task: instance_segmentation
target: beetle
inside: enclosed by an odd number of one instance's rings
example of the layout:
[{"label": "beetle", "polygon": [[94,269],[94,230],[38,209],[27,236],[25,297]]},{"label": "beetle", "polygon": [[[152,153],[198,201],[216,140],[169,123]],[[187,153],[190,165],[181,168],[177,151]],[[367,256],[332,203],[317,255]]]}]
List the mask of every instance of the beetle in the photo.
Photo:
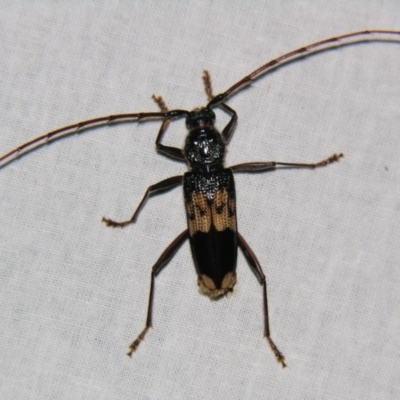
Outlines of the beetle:
[{"label": "beetle", "polygon": [[[162,97],[153,95],[153,99],[159,108],[160,112],[150,112],[112,115],[87,120],[52,131],[29,141],[0,157],[0,162],[3,166],[22,153],[26,153],[51,140],[88,128],[107,123],[161,119],[162,123],[155,142],[157,151],[170,158],[187,163],[189,170],[184,175],[174,176],[149,186],[130,220],[119,222],[103,217],[103,221],[108,227],[122,228],[135,223],[148,198],[155,193],[169,190],[179,185],[183,186],[184,198],[188,227],[171,242],[152,267],[149,298],[145,327],[129,347],[128,356],[132,356],[152,325],[152,314],[156,276],[172,258],[184,242],[189,239],[191,249],[201,291],[213,299],[221,298],[233,290],[236,280],[237,251],[239,247],[262,287],[263,301],[264,334],[278,362],[286,368],[285,358],[272,339],[269,324],[266,279],[258,259],[237,228],[235,187],[233,173],[243,173],[264,172],[278,167],[287,168],[314,168],[326,166],[338,161],[344,154],[335,154],[317,163],[300,163],[273,161],[253,162],[235,165],[228,168],[224,167],[225,150],[233,134],[238,120],[237,112],[225,103],[233,94],[243,89],[264,74],[284,63],[315,51],[320,51],[351,39],[360,42],[368,39],[399,38],[400,31],[373,30],[350,33],[316,42],[285,54],[268,62],[240,80],[224,92],[216,96],[213,95],[210,74],[205,70],[203,74],[203,82],[208,101],[206,106],[189,111],[179,109],[169,110]],[[185,117],[187,133],[183,149],[163,145],[162,139],[171,121]],[[219,108],[231,117],[221,133],[215,128],[216,116],[212,108]]]}]

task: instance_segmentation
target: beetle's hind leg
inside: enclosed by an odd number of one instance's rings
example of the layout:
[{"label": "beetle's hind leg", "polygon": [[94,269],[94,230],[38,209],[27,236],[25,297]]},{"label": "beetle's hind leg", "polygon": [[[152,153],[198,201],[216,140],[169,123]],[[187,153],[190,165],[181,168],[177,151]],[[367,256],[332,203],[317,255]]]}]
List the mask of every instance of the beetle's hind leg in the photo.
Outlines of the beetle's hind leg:
[{"label": "beetle's hind leg", "polygon": [[266,279],[259,262],[256,256],[250,247],[241,235],[238,232],[238,243],[248,263],[263,287],[264,328],[264,334],[278,362],[281,363],[283,368],[286,367],[284,355],[280,351],[273,341],[270,335],[269,321],[268,312],[268,307],[266,285]]},{"label": "beetle's hind leg", "polygon": [[152,312],[154,295],[155,279],[157,275],[161,270],[172,258],[184,242],[189,236],[189,232],[187,228],[167,247],[156,262],[152,268],[150,290],[149,299],[146,322],[145,327],[138,337],[133,341],[129,347],[129,351],[127,354],[130,358],[137,349],[141,341],[143,341],[147,332],[152,325]]}]

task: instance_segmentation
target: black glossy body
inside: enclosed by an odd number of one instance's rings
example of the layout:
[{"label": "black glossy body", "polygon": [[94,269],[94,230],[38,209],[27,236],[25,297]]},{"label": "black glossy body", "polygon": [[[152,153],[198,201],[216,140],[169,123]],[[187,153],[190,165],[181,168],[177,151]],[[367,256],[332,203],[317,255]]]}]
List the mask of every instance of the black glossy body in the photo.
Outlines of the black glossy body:
[{"label": "black glossy body", "polygon": [[183,175],[183,186],[191,249],[198,276],[198,283],[203,292],[212,297],[218,297],[231,290],[236,281],[237,243],[236,207],[234,180],[232,170],[223,168],[223,161],[225,150],[225,144],[221,135],[214,126],[215,114],[210,108],[204,108],[192,111],[187,117],[186,122],[189,133],[186,139],[184,154],[191,170]]}]

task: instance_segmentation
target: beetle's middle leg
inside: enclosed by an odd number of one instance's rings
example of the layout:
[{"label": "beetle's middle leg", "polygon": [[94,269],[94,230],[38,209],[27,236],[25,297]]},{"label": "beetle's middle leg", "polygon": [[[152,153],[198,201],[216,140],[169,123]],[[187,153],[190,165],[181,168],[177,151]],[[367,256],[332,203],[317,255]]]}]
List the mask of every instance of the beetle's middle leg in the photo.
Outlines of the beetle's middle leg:
[{"label": "beetle's middle leg", "polygon": [[154,295],[155,279],[157,275],[161,270],[172,258],[184,242],[189,236],[189,231],[190,230],[186,229],[167,247],[156,262],[152,268],[150,289],[149,300],[146,322],[145,327],[138,337],[133,341],[129,347],[130,351],[126,354],[131,357],[138,347],[141,341],[143,341],[148,330],[152,325],[152,312]]},{"label": "beetle's middle leg", "polygon": [[271,161],[265,162],[254,162],[239,164],[229,167],[233,172],[261,172],[275,169],[280,166],[287,168],[309,168],[313,169],[326,166],[335,162],[339,162],[340,158],[344,157],[343,153],[337,154],[336,153],[328,158],[316,163],[292,163]]},{"label": "beetle's middle leg", "polygon": [[264,319],[264,335],[268,341],[271,348],[278,362],[281,363],[283,368],[286,367],[284,355],[282,354],[273,341],[270,335],[268,311],[267,293],[266,286],[266,279],[259,262],[256,256],[250,247],[241,235],[238,232],[238,243],[245,257],[251,268],[254,272],[259,281],[263,287],[263,297]]},{"label": "beetle's middle leg", "polygon": [[122,228],[130,224],[135,223],[139,213],[144,206],[148,198],[153,194],[160,191],[164,191],[169,190],[178,185],[182,183],[183,176],[179,175],[180,176],[174,176],[166,179],[148,187],[139,205],[130,219],[126,221],[121,222],[117,222],[107,218],[103,217],[102,220],[107,226],[112,227],[118,227]]}]

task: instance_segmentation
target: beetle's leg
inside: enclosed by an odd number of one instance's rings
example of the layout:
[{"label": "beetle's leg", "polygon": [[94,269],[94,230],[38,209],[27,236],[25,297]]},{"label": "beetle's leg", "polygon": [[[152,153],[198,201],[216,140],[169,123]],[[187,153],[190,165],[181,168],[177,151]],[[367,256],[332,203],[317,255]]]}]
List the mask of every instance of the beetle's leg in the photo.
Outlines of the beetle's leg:
[{"label": "beetle's leg", "polygon": [[284,361],[285,357],[283,355],[279,350],[271,338],[270,333],[268,313],[267,291],[266,288],[266,279],[259,262],[256,256],[250,247],[241,235],[238,232],[238,243],[247,261],[254,272],[260,283],[263,287],[263,297],[264,319],[264,335],[268,341],[271,348],[278,362],[281,363],[283,368],[287,367]]},{"label": "beetle's leg", "polygon": [[[103,217],[102,221],[108,226],[113,227],[118,227],[122,228],[130,224],[135,222],[139,213],[145,204],[149,196],[156,192],[171,189],[175,186],[182,183],[182,176],[174,176],[152,185],[148,188],[139,205],[129,221],[117,222]],[[165,119],[162,124],[156,142],[157,149],[168,156],[176,159],[185,161],[182,151],[177,148],[165,146],[160,143],[162,137],[169,125],[171,119]],[[153,95],[152,98],[163,113],[168,113],[169,111],[162,97]]]},{"label": "beetle's leg", "polygon": [[[170,123],[170,119],[163,120],[163,122],[158,134],[156,141],[156,145],[157,151],[162,153],[167,156],[176,160],[186,162],[184,155],[181,149],[173,147],[163,145],[161,142],[162,138]],[[163,113],[167,113],[169,111],[162,97],[153,95],[152,98],[157,105]]]},{"label": "beetle's leg", "polygon": [[238,119],[236,111],[224,103],[220,103],[219,106],[222,109],[232,116],[230,120],[226,126],[222,131],[221,133],[223,140],[225,144],[228,144],[232,136],[237,123],[237,119]]},{"label": "beetle's leg", "polygon": [[326,159],[316,163],[290,163],[270,161],[271,162],[255,162],[240,164],[229,167],[232,171],[237,172],[260,172],[268,170],[274,169],[279,166],[282,166],[290,168],[316,168],[325,166],[338,161],[341,157],[345,156],[341,153],[339,154],[334,154],[330,157]]},{"label": "beetle's leg", "polygon": [[126,354],[131,357],[133,352],[135,352],[139,345],[141,341],[143,341],[148,330],[152,325],[152,311],[154,295],[155,278],[161,270],[172,258],[183,243],[189,236],[189,232],[187,228],[186,230],[181,233],[164,251],[152,268],[150,290],[149,299],[146,322],[145,328],[143,330],[139,335],[131,344],[129,347],[130,351]]},{"label": "beetle's leg", "polygon": [[[228,144],[232,136],[234,130],[236,126],[237,120],[238,119],[236,111],[235,111],[225,103],[220,103],[216,106],[218,107],[226,112],[231,115],[231,119],[227,125],[223,130],[221,134],[225,144]],[[208,100],[211,101],[214,96],[212,92],[212,87],[210,73],[204,69],[202,77],[205,91],[207,95]]]},{"label": "beetle's leg", "polygon": [[126,221],[121,222],[117,222],[107,218],[103,217],[102,220],[107,226],[112,227],[118,227],[122,228],[130,224],[135,223],[139,213],[144,206],[148,198],[155,193],[161,191],[169,190],[178,185],[182,183],[182,178],[184,178],[180,175],[178,176],[174,176],[166,179],[148,187],[139,205],[130,219]]},{"label": "beetle's leg", "polygon": [[208,101],[210,101],[212,100],[214,96],[212,90],[211,78],[210,74],[208,70],[204,70],[203,73],[202,78],[204,86],[204,89],[206,93]]}]

